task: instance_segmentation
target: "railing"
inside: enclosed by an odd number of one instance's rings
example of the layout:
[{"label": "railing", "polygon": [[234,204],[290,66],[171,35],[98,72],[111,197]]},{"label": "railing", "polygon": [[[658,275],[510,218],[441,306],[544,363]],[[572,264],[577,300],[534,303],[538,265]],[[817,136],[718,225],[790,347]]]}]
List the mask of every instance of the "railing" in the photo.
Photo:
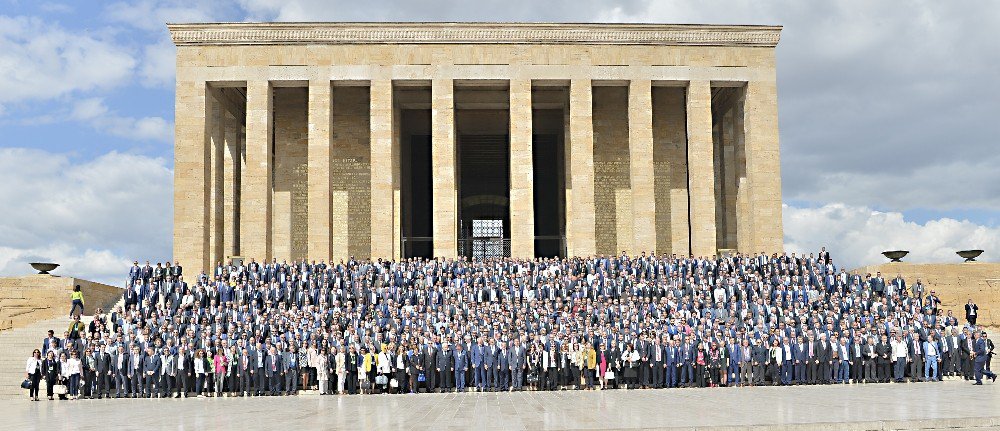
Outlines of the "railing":
[{"label": "railing", "polygon": [[467,257],[480,259],[494,257],[509,257],[511,254],[510,239],[506,238],[468,238],[459,240],[458,249],[458,254]]},{"label": "railing", "polygon": [[[474,258],[497,257],[511,257],[511,244],[509,238],[466,238],[458,240],[458,255]],[[566,241],[564,236],[558,235],[550,236],[534,236],[536,254],[543,256],[566,256]],[[402,237],[400,243],[404,256],[422,256],[433,257],[433,237]]]}]

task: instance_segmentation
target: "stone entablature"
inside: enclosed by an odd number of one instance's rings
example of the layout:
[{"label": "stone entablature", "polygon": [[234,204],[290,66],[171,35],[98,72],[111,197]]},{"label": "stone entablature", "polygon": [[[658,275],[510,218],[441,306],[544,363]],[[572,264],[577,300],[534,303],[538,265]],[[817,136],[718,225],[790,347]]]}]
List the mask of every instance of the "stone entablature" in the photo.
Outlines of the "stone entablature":
[{"label": "stone entablature", "polygon": [[320,44],[575,44],[724,46],[775,47],[779,41],[781,26],[641,24],[564,24],[542,23],[214,23],[210,24],[168,24],[175,45],[285,45]]}]

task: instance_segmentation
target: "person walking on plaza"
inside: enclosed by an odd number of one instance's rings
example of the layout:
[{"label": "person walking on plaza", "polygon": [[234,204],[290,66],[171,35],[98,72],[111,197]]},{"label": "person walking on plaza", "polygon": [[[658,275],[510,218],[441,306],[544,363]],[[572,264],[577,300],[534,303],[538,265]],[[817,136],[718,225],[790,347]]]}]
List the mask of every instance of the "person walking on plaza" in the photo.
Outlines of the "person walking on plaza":
[{"label": "person walking on plaza", "polygon": [[29,393],[29,400],[38,401],[39,384],[42,373],[42,363],[41,350],[36,349],[32,352],[32,356],[27,359],[26,366],[26,370],[27,378],[30,382]]},{"label": "person walking on plaza", "polygon": [[84,312],[84,298],[81,289],[81,285],[76,285],[71,293],[71,310],[69,316],[72,318],[77,307],[79,307],[81,316]]},{"label": "person walking on plaza", "polygon": [[982,378],[984,375],[991,379],[994,383],[997,378],[996,374],[988,370],[985,370],[985,365],[988,358],[987,341],[985,337],[987,332],[982,331],[980,337],[974,341],[975,349],[972,356],[975,362],[975,381],[974,385],[982,385]]}]

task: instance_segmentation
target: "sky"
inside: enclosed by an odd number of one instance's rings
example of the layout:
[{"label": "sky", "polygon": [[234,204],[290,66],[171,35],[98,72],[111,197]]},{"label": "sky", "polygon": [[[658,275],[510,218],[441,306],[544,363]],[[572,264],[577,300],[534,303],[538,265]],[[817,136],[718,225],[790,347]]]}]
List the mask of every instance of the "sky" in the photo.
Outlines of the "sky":
[{"label": "sky", "polygon": [[956,250],[975,248],[987,250],[981,260],[1000,261],[1000,84],[1000,2],[912,0],[907,2],[868,0],[817,2],[796,0],[684,1],[660,0],[506,0],[502,1],[370,0],[363,2],[336,0],[90,1],[0,0],[0,193],[0,275],[30,274],[29,261],[54,261],[63,266],[55,272],[120,285],[132,260],[166,260],[172,251],[172,177],[174,51],[165,22],[255,21],[487,21],[760,24],[783,25],[777,56],[785,241],[787,252],[814,252],[826,245],[839,265],[849,268],[883,261],[881,250],[909,249],[911,262],[957,262]]}]

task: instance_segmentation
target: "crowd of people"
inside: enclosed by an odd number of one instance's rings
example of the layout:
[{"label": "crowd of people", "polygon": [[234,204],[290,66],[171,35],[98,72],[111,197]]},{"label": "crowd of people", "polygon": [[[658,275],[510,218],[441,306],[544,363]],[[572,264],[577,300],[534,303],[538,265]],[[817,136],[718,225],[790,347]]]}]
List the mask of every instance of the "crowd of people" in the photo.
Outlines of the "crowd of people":
[{"label": "crowd of people", "polygon": [[[31,399],[37,399],[42,378],[47,396],[105,398],[293,395],[307,389],[326,394],[698,387],[939,381],[948,375],[981,383],[982,377],[997,378],[988,368],[994,345],[976,321],[971,299],[963,322],[943,308],[937,295],[917,279],[912,285],[898,276],[887,281],[881,273],[858,275],[837,268],[825,248],[817,254],[731,255],[713,258],[641,255],[599,256],[586,258],[349,260],[340,262],[220,262],[211,272],[188,276],[179,264],[132,266],[124,291],[124,306],[110,311],[97,310],[88,325],[77,314],[60,339],[52,330],[25,364]],[[82,296],[74,296],[74,309],[83,307]]]}]

